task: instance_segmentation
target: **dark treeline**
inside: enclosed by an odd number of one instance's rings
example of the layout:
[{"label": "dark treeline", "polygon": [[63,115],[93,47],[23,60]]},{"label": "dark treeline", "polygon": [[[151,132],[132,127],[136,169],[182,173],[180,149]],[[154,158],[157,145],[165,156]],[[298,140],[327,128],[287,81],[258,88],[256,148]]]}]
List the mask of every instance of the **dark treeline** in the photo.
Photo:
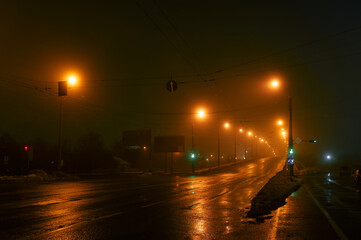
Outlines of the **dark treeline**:
[{"label": "dark treeline", "polygon": [[[51,172],[58,170],[58,148],[41,139],[37,139],[27,143],[19,142],[12,138],[10,134],[6,133],[0,135],[0,175],[26,174],[33,169],[40,169]],[[113,157],[116,153],[122,151],[114,147],[113,152],[105,148],[101,135],[97,133],[90,132],[80,137],[71,149],[69,142],[64,141],[62,152],[63,165],[62,170],[66,172],[78,173],[79,172],[88,172],[100,169],[108,169],[113,168],[116,164]]]}]

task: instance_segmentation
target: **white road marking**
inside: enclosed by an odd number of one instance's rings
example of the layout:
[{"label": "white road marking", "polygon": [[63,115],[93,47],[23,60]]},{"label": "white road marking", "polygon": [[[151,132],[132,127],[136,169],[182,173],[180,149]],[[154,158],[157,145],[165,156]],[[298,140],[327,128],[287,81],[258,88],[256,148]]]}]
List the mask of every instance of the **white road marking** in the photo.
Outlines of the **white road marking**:
[{"label": "white road marking", "polygon": [[315,203],[319,208],[321,211],[325,216],[332,227],[335,231],[338,236],[341,240],[348,240],[347,236],[344,233],[341,229],[332,218],[328,212],[326,210],[318,201],[313,195],[307,186],[305,186],[306,189],[309,194]]}]

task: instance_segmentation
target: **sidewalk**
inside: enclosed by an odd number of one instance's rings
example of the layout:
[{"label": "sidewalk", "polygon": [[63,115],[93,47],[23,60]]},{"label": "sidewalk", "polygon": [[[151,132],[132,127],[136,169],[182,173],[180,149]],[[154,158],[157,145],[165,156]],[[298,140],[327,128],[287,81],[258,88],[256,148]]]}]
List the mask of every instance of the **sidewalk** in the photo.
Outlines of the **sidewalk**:
[{"label": "sidewalk", "polygon": [[340,239],[325,216],[316,204],[307,190],[307,186],[303,185],[300,189],[287,198],[286,205],[276,210],[273,218],[275,231],[274,235],[274,239],[329,239],[327,240],[336,239]]}]

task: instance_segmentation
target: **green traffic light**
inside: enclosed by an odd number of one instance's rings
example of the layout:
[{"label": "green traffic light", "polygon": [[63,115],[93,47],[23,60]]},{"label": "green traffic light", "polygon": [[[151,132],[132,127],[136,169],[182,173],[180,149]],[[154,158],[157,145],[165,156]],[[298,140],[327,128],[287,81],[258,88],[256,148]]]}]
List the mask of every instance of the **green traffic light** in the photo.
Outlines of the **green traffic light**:
[{"label": "green traffic light", "polygon": [[193,162],[198,160],[198,152],[195,150],[190,150],[188,153],[188,160],[192,161]]}]

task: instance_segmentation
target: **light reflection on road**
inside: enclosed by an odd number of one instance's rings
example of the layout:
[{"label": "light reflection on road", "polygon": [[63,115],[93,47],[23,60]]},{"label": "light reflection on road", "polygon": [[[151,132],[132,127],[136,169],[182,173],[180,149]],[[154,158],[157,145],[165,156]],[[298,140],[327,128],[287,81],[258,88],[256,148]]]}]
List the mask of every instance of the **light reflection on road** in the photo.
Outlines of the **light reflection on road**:
[{"label": "light reflection on road", "polygon": [[[116,216],[120,217],[123,213],[128,214],[137,213],[131,216],[136,219],[144,214],[149,217],[150,212],[155,211],[155,217],[158,210],[152,210],[160,208],[165,212],[175,212],[176,219],[161,220],[175,223],[167,227],[176,229],[181,226],[180,230],[192,239],[211,239],[223,234],[231,234],[243,227],[240,223],[252,198],[275,173],[281,170],[284,162],[279,159],[264,158],[242,165],[229,167],[226,171],[219,171],[219,173],[194,176],[170,176],[166,178],[158,176],[147,176],[135,178],[139,184],[125,184],[114,185],[111,180],[105,181],[58,183],[40,186],[33,196],[22,202],[22,206],[27,206],[32,212],[33,223],[30,223],[28,230],[38,234],[55,232],[59,233],[63,230],[65,238],[70,229],[75,229],[84,224]],[[46,235],[38,239],[48,239]],[[153,178],[155,182],[150,182]]]},{"label": "light reflection on road", "polygon": [[196,188],[195,194],[193,195],[192,202],[194,207],[185,212],[181,212],[183,218],[190,218],[193,220],[189,224],[192,239],[212,239],[212,236],[216,236],[220,234],[231,234],[235,231],[240,228],[242,215],[237,214],[241,212],[246,213],[246,207],[250,206],[250,201],[256,194],[267,182],[269,178],[282,169],[284,162],[279,160],[274,163],[267,159],[262,159],[255,163],[251,163],[236,169],[230,173],[221,173],[214,176],[206,177],[202,176],[196,177],[194,182],[192,182],[191,187]]}]

